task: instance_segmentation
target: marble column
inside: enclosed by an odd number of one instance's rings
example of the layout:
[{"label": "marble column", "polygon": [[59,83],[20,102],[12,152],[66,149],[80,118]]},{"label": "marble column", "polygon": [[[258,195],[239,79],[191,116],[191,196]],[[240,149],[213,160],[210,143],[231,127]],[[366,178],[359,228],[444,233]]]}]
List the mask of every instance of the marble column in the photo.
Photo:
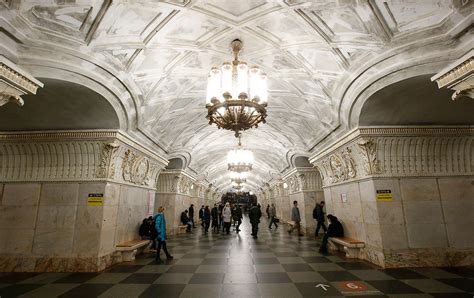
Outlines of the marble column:
[{"label": "marble column", "polygon": [[346,138],[321,151],[310,159],[322,173],[327,212],[336,215],[342,222],[347,236],[364,241],[366,245],[362,257],[376,264],[386,267],[473,265],[474,239],[468,229],[474,223],[474,168],[471,163],[474,158],[474,129],[467,127],[414,127],[380,128],[360,128]]},{"label": "marble column", "polygon": [[303,231],[309,234],[314,234],[316,224],[312,216],[312,213],[315,206],[316,202],[323,200],[324,196],[322,188],[322,184],[319,172],[314,168],[298,168],[298,167],[289,171],[283,176],[283,180],[288,186],[288,205],[289,212],[288,217],[291,221],[291,210],[294,201],[298,201],[298,207],[300,212],[302,231]]}]

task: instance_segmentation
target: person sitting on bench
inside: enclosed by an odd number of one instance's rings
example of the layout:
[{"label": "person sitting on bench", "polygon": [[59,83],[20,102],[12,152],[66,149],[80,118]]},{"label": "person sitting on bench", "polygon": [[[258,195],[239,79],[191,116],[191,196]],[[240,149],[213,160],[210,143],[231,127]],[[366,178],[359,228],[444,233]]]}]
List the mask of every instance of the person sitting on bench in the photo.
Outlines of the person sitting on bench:
[{"label": "person sitting on bench", "polygon": [[344,237],[344,232],[342,224],[338,221],[337,217],[334,216],[330,214],[327,217],[329,224],[327,231],[323,237],[319,251],[319,252],[323,253],[327,253],[327,246],[329,237]]},{"label": "person sitting on bench", "polygon": [[186,230],[187,232],[191,232],[192,223],[189,217],[188,216],[188,210],[186,210],[181,213],[181,220],[182,224],[187,226]]}]

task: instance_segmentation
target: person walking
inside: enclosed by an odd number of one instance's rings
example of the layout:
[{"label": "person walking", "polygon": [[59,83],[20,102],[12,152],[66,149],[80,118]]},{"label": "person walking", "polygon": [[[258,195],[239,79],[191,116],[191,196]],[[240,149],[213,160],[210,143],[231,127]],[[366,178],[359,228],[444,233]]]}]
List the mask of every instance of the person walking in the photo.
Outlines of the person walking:
[{"label": "person walking", "polygon": [[274,224],[276,230],[278,227],[276,219],[276,209],[274,204],[273,203],[269,209],[270,219],[269,229],[271,230],[272,228],[272,224]]},{"label": "person walking", "polygon": [[344,230],[342,225],[339,221],[337,217],[330,214],[327,216],[329,223],[329,225],[327,231],[323,236],[319,252],[323,253],[327,253],[327,244],[330,237],[344,237]]},{"label": "person walking", "polygon": [[262,215],[260,208],[258,207],[256,203],[254,203],[249,212],[249,216],[250,222],[252,226],[252,235],[254,239],[258,238],[257,233],[258,235],[258,225],[260,221],[260,219]]},{"label": "person walking", "polygon": [[219,213],[218,209],[217,204],[214,204],[214,206],[211,211],[212,223],[212,229],[215,233],[215,231],[219,231],[219,223],[218,225],[219,217]]},{"label": "person walking", "polygon": [[298,206],[298,202],[295,200],[293,203],[294,206],[293,206],[291,214],[291,219],[294,223],[294,224],[287,232],[291,234],[294,229],[296,228],[298,231],[298,235],[300,236],[304,236],[301,232],[301,219],[299,210]]},{"label": "person walking", "polygon": [[192,226],[193,230],[195,228],[194,215],[194,204],[191,204],[189,208],[189,215],[190,221],[192,222]]},{"label": "person walking", "polygon": [[203,232],[207,233],[210,225],[211,217],[211,212],[209,208],[209,206],[206,206],[204,211],[203,218],[205,231]]},{"label": "person walking", "polygon": [[318,204],[317,203],[313,211],[313,217],[317,222],[317,224],[315,232],[315,237],[318,237],[319,231],[322,226],[324,232],[326,233],[327,229],[325,223],[325,219],[323,210],[325,203],[326,202],[322,201]]},{"label": "person walking", "polygon": [[225,227],[226,234],[228,234],[230,233],[231,219],[232,212],[231,211],[230,204],[227,202],[222,212],[222,220],[224,224],[224,229]]},{"label": "person walking", "polygon": [[160,256],[161,248],[163,248],[164,253],[165,253],[168,260],[174,259],[173,258],[173,256],[168,252],[166,244],[166,222],[164,212],[164,207],[160,206],[158,209],[158,213],[154,216],[155,227],[157,234],[157,238],[158,244],[156,256],[156,262],[161,261]]},{"label": "person walking", "polygon": [[204,229],[203,214],[204,216],[204,205],[202,205],[200,210],[199,211],[199,220],[201,221],[201,225]]},{"label": "person walking", "polygon": [[270,210],[270,205],[268,204],[266,208],[266,210],[267,218],[270,219],[270,213],[269,208]]},{"label": "person walking", "polygon": [[240,206],[236,205],[234,207],[233,218],[235,223],[236,222],[237,223],[236,230],[237,233],[241,231],[240,230],[239,228],[242,222],[242,218],[243,218],[242,214],[242,210],[241,210]]}]

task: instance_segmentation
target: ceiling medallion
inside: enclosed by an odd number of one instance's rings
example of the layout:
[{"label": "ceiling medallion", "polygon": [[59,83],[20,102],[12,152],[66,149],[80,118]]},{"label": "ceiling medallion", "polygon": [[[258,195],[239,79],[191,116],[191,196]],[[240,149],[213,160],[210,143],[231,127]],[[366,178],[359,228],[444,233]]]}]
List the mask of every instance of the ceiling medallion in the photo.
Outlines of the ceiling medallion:
[{"label": "ceiling medallion", "polygon": [[240,134],[239,139],[238,148],[232,150],[228,152],[227,156],[228,170],[230,171],[239,173],[251,171],[254,161],[253,153],[247,149],[243,149],[241,145]]},{"label": "ceiling medallion", "polygon": [[209,125],[215,123],[220,128],[234,131],[237,138],[242,130],[244,131],[253,127],[257,128],[259,123],[265,123],[267,102],[268,97],[267,88],[267,79],[266,75],[262,73],[258,67],[252,67],[249,69],[246,63],[238,60],[238,55],[242,47],[242,42],[236,38],[231,44],[234,56],[232,63],[226,62],[220,67],[213,67],[208,78],[206,105],[208,112]]}]

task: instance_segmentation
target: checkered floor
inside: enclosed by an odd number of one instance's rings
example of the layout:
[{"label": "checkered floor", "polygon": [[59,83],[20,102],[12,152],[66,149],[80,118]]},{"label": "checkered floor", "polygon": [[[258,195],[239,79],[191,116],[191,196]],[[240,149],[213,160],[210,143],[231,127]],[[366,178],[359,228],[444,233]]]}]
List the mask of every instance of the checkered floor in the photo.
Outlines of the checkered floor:
[{"label": "checkered floor", "polygon": [[278,229],[269,230],[264,220],[260,225],[259,239],[255,240],[249,235],[250,226],[246,217],[241,232],[228,235],[209,232],[205,236],[199,227],[191,234],[182,234],[168,240],[168,248],[176,259],[157,264],[152,254],[139,256],[134,262],[117,265],[101,273],[0,273],[0,297],[136,297],[275,297],[318,297],[323,296],[342,297],[355,295],[377,297],[473,297],[474,289],[474,267],[452,268],[423,268],[383,270],[363,261],[350,261],[341,256],[329,255],[324,256],[318,253],[318,241],[311,237],[300,237],[288,234],[282,225]]}]

